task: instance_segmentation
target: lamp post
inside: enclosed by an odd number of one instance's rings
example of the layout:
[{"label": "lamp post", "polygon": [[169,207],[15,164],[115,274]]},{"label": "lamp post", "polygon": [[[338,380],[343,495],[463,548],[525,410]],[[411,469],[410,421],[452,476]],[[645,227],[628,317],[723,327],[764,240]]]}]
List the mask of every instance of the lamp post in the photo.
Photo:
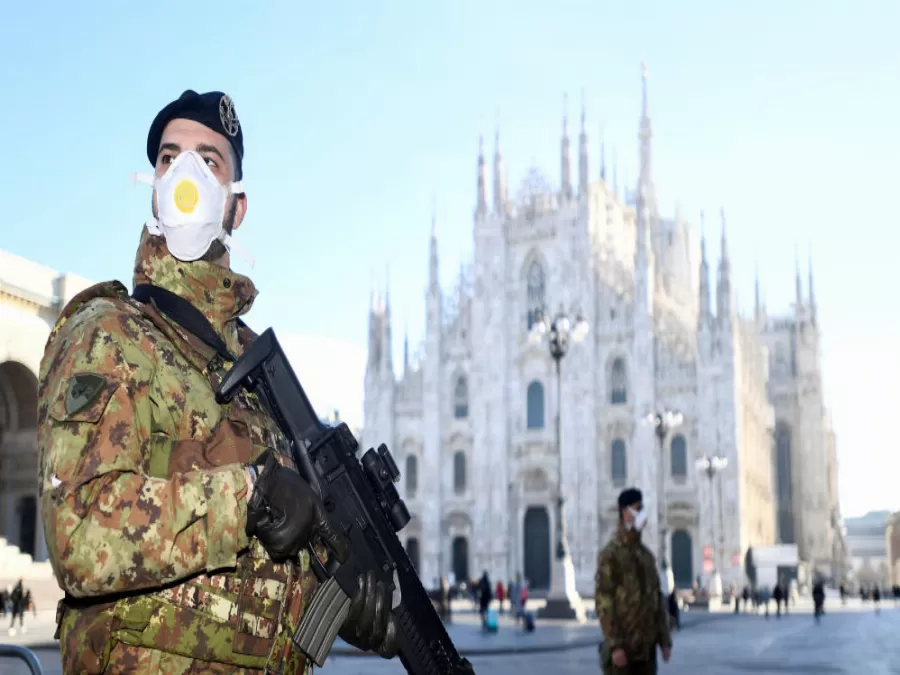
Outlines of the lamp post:
[{"label": "lamp post", "polygon": [[667,528],[665,486],[665,440],[670,432],[683,424],[683,416],[679,411],[667,410],[652,412],[645,417],[645,422],[654,427],[654,431],[659,443],[660,457],[658,476],[658,494],[657,498],[658,510],[658,555],[663,586],[663,592],[667,595],[671,592],[674,581],[667,560]]},{"label": "lamp post", "polygon": [[568,545],[564,495],[561,435],[561,362],[568,352],[570,345],[580,343],[589,331],[588,322],[580,311],[575,312],[575,321],[573,326],[562,307],[549,325],[540,312],[535,319],[530,337],[536,344],[546,339],[555,365],[557,380],[557,398],[555,428],[557,459],[557,496],[556,509],[557,539],[555,555],[551,570],[551,586],[546,605],[538,614],[544,618],[576,618],[584,621],[585,611],[575,585],[574,567]]},{"label": "lamp post", "polygon": [[[696,462],[697,469],[706,475],[709,480],[710,496],[710,504],[713,504],[713,482],[717,475],[726,468],[728,463],[727,459],[718,455],[714,456],[705,455]],[[716,545],[716,535],[714,521],[711,521],[710,533],[713,550],[713,571],[710,577],[707,590],[711,597],[722,597],[722,583],[719,568],[719,558],[721,553]],[[722,526],[721,479],[719,480],[720,485],[718,511],[720,529]],[[720,540],[723,535],[720,531]]]}]

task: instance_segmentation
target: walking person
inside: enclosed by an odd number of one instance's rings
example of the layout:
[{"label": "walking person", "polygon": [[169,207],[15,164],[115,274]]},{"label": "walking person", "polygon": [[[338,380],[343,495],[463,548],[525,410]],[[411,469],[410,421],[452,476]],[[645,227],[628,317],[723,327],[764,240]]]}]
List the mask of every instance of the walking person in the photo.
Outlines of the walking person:
[{"label": "walking person", "polygon": [[23,579],[20,578],[18,582],[13,589],[10,595],[11,613],[11,624],[8,632],[10,636],[15,636],[17,631],[15,627],[16,619],[19,618],[19,626],[22,633],[26,632],[24,625],[25,597],[25,593],[23,583]]},{"label": "walking person", "polygon": [[824,607],[825,593],[823,583],[821,579],[817,579],[814,585],[812,593],[814,604],[814,613],[817,624],[824,613]]},{"label": "walking person", "polygon": [[618,496],[619,524],[617,533],[600,552],[595,580],[595,603],[604,638],[601,648],[601,667],[605,675],[655,675],[657,671],[657,648],[661,649],[663,662],[669,662],[672,644],[665,599],[662,593],[655,555],[641,542],[641,533],[649,516],[643,505],[641,491],[629,487]]}]

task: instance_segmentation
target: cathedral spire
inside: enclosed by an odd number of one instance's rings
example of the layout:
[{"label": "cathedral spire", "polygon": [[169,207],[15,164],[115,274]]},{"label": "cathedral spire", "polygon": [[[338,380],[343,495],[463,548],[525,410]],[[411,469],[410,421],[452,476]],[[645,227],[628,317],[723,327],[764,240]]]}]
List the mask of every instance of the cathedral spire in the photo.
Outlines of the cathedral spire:
[{"label": "cathedral spire", "polygon": [[587,198],[589,181],[589,172],[588,163],[589,159],[588,144],[588,138],[586,128],[586,108],[584,91],[582,88],[581,97],[581,128],[579,138],[579,198]]},{"label": "cathedral spire", "polygon": [[815,322],[817,310],[814,287],[814,279],[812,259],[811,245],[808,256],[808,285],[809,303],[810,311],[813,322]]},{"label": "cathedral spire", "polygon": [[796,269],[795,276],[795,300],[796,306],[795,311],[798,315],[802,312],[803,306],[802,284],[801,277],[799,257],[799,247],[795,246],[795,265]]},{"label": "cathedral spire", "polygon": [[699,288],[699,302],[698,325],[700,327],[707,325],[710,317],[710,299],[709,276],[709,268],[706,249],[706,244],[704,218],[704,214],[701,210],[700,218],[701,230],[701,254]]},{"label": "cathedral spire", "polygon": [[486,182],[485,165],[483,143],[483,136],[479,136],[479,144],[477,168],[477,195],[476,218],[479,219],[483,218],[487,211],[486,194]]},{"label": "cathedral spire", "polygon": [[656,198],[652,175],[652,139],[653,135],[648,106],[647,81],[648,75],[646,64],[642,64],[642,113],[640,123],[639,139],[640,143],[640,158],[639,181],[640,187],[639,192],[643,191],[652,218],[657,217]]},{"label": "cathedral spire", "polygon": [[732,296],[732,292],[730,274],[730,263],[728,252],[726,234],[726,221],[723,207],[720,212],[721,222],[721,247],[717,293],[717,315],[720,321],[724,321],[730,317],[734,308]]},{"label": "cathedral spire", "polygon": [[605,143],[605,138],[603,128],[601,124],[600,139],[600,176],[605,183],[606,179],[606,166]]},{"label": "cathedral spire", "polygon": [[405,323],[404,328],[404,354],[403,371],[404,375],[408,372],[409,368],[409,342],[408,323]]},{"label": "cathedral spire", "polygon": [[758,322],[761,319],[763,314],[761,301],[760,286],[758,263],[755,263],[755,284],[754,288],[755,294],[755,316]]},{"label": "cathedral spire", "polygon": [[493,176],[493,211],[495,215],[505,214],[508,202],[506,178],[503,164],[499,130],[495,130],[495,146]]},{"label": "cathedral spire", "polygon": [[429,268],[429,288],[433,290],[439,288],[438,261],[438,247],[436,223],[436,207],[433,201],[432,210],[432,215],[430,245]]},{"label": "cathedral spire", "polygon": [[382,339],[381,343],[382,359],[382,368],[384,373],[390,373],[393,378],[392,337],[392,328],[390,304],[389,291],[389,265],[386,265],[385,272],[385,291],[382,315]]},{"label": "cathedral spire", "polygon": [[567,123],[567,93],[564,97],[564,110],[562,126],[561,153],[561,200],[567,201],[571,199],[573,193],[571,179],[570,143],[568,134]]}]

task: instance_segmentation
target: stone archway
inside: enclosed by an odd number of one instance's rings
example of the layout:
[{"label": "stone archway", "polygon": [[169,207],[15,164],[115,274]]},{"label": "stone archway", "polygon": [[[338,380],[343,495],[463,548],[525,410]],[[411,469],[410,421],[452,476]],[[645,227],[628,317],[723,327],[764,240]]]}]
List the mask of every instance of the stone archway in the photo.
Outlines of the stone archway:
[{"label": "stone archway", "polygon": [[37,495],[37,402],[38,382],[36,376],[27,366],[15,361],[7,361],[0,364],[0,531],[10,544],[18,546],[21,551],[39,559],[45,558],[43,539],[38,516]]},{"label": "stone archway", "polygon": [[549,514],[545,506],[532,506],[527,509],[524,518],[524,575],[532,589],[545,590],[550,589],[551,575],[551,538]]},{"label": "stone archway", "polygon": [[461,536],[457,536],[452,541],[452,570],[455,576],[456,583],[464,583],[468,584],[471,580],[469,565],[469,551],[468,538]]}]

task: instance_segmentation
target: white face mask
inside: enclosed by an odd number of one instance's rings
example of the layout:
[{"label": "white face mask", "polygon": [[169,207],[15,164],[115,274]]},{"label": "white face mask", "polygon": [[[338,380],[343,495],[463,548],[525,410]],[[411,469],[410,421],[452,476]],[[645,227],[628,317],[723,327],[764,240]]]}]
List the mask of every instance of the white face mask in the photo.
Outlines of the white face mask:
[{"label": "white face mask", "polygon": [[633,507],[628,507],[633,517],[633,522],[627,529],[632,529],[637,532],[641,532],[647,523],[648,517],[647,511],[644,508],[637,512]]},{"label": "white face mask", "polygon": [[152,235],[165,237],[168,249],[175,258],[184,261],[194,261],[199,259],[207,252],[214,241],[218,239],[229,249],[233,248],[241,254],[252,267],[254,263],[253,258],[234,244],[231,236],[223,229],[226,201],[229,195],[244,193],[240,180],[222,186],[200,155],[192,150],[180,154],[174,159],[165,174],[157,178],[146,174],[134,174],[134,178],[155,187],[157,199],[158,219],[151,217],[145,225]]}]

